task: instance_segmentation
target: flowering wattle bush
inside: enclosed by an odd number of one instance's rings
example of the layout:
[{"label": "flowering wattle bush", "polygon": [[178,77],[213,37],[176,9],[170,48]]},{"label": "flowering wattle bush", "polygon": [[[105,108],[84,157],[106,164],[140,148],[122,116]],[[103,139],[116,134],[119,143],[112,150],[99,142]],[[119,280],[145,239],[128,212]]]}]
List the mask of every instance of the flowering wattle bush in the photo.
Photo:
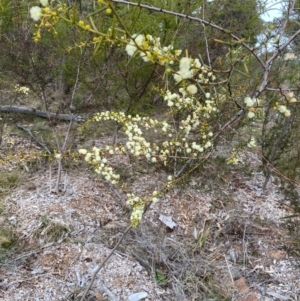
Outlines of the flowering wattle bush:
[{"label": "flowering wattle bush", "polygon": [[[90,42],[84,42],[84,45],[93,45],[96,49],[103,42],[117,45],[124,50],[130,60],[140,59],[146,64],[158,64],[164,68],[164,90],[160,91],[166,107],[163,118],[160,116],[159,120],[151,117],[138,115],[133,116],[120,112],[107,111],[98,113],[86,123],[86,127],[90,122],[98,123],[113,121],[121,127],[127,139],[123,144],[109,145],[102,147],[94,147],[90,150],[80,148],[79,153],[85,156],[85,160],[92,165],[95,171],[112,184],[117,185],[121,176],[109,165],[109,157],[114,155],[133,156],[144,160],[149,164],[161,164],[173,169],[173,174],[166,179],[166,187],[171,186],[187,164],[193,160],[200,160],[205,157],[205,153],[213,147],[213,123],[218,113],[218,101],[224,97],[220,95],[212,88],[216,81],[216,77],[213,71],[201,62],[200,58],[193,58],[181,49],[175,49],[173,45],[161,46],[161,39],[148,34],[136,33],[132,34],[128,32],[110,1],[99,0],[97,9],[116,16],[120,27],[117,31],[112,27],[105,33],[98,30],[95,25],[91,15],[85,19],[89,21],[78,20],[75,14],[71,17],[68,8],[63,5],[51,6],[47,0],[41,0],[42,7],[31,7],[30,12],[31,18],[37,22],[34,37],[35,42],[39,40],[43,29],[55,31],[56,24],[61,21],[68,23],[90,33],[91,37]],[[137,226],[142,217],[147,201],[157,201],[161,193],[155,190],[151,195],[140,197],[131,193],[127,193],[127,203],[132,206],[131,225]],[[254,119],[261,105],[261,100],[249,97],[245,97],[243,105],[249,119]],[[284,104],[276,104],[275,109],[289,118],[291,113]],[[236,165],[239,161],[234,149],[231,156],[226,162]],[[255,138],[251,137],[246,146],[251,147],[256,146]],[[293,95],[288,95],[289,103],[295,102]]]}]

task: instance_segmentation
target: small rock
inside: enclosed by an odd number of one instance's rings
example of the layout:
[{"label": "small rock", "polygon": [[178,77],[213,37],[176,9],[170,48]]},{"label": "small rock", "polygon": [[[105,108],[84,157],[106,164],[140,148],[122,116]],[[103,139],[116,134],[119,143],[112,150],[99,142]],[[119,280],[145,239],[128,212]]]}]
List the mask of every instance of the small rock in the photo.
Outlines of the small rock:
[{"label": "small rock", "polygon": [[147,297],[148,295],[148,293],[144,292],[139,292],[134,294],[133,294],[128,297],[128,301],[139,301]]},{"label": "small rock", "polygon": [[42,269],[35,269],[30,272],[33,274],[42,274],[46,272]]}]

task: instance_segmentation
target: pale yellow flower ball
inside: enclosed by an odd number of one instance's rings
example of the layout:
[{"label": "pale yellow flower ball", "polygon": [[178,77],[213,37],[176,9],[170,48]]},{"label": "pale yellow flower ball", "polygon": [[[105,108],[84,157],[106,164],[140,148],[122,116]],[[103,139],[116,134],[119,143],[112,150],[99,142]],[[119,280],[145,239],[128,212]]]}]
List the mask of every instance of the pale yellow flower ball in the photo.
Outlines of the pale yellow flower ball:
[{"label": "pale yellow flower ball", "polygon": [[81,154],[86,155],[87,154],[87,150],[85,149],[79,149],[78,153],[79,152]]},{"label": "pale yellow flower ball", "polygon": [[245,103],[247,107],[252,107],[254,104],[254,100],[252,98],[248,97],[247,96],[244,100],[244,104]]},{"label": "pale yellow flower ball", "polygon": [[196,85],[189,85],[186,90],[187,90],[188,93],[193,95],[197,93],[198,89],[197,89]]},{"label": "pale yellow flower ball", "polygon": [[251,119],[255,117],[255,113],[250,111],[250,113],[249,111],[247,115],[249,119]]},{"label": "pale yellow flower ball", "polygon": [[285,113],[287,110],[286,106],[282,105],[281,104],[278,108],[278,111],[281,113]]},{"label": "pale yellow flower ball", "polygon": [[59,153],[55,155],[56,160],[57,159],[60,159],[61,158],[61,154]]},{"label": "pale yellow flower ball", "polygon": [[204,146],[204,148],[208,148],[212,146],[211,142],[209,140]]},{"label": "pale yellow flower ball", "polygon": [[131,42],[131,43],[127,44],[125,49],[126,51],[129,56],[133,56],[137,50],[136,46],[133,44],[131,44],[134,42]]},{"label": "pale yellow flower ball", "polygon": [[34,6],[30,8],[30,14],[31,18],[35,21],[39,21],[41,18],[42,9],[41,8],[37,6]]},{"label": "pale yellow flower ball", "polygon": [[180,63],[179,67],[181,71],[186,71],[190,69],[192,61],[192,59],[187,57],[184,57],[180,59]]}]

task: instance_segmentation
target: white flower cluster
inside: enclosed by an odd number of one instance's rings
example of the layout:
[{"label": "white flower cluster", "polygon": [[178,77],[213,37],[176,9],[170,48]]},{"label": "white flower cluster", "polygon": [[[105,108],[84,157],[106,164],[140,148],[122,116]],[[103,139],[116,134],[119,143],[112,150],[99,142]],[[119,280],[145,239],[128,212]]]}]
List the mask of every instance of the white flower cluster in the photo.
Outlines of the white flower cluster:
[{"label": "white flower cluster", "polygon": [[127,44],[125,49],[128,55],[131,56],[132,56],[137,52],[138,48],[143,48],[143,44],[145,40],[145,36],[141,34],[135,34],[132,36],[133,40],[132,38],[128,44]]},{"label": "white flower cluster", "polygon": [[15,92],[22,94],[28,95],[30,90],[28,87],[22,86],[21,86],[17,84],[16,86],[15,84]]},{"label": "white flower cluster", "polygon": [[165,150],[163,155],[166,156],[176,152],[177,155],[181,153],[189,156],[196,157],[202,153],[206,149],[212,146],[211,138],[213,137],[213,133],[208,129],[207,124],[209,119],[213,113],[217,112],[216,103],[211,97],[210,93],[205,93],[205,101],[201,103],[194,95],[190,95],[189,90],[192,87],[188,86],[187,88],[180,88],[179,90],[180,94],[167,92],[164,99],[169,107],[181,112],[188,112],[185,118],[181,120],[176,134],[176,138],[171,141],[167,141],[162,144]]},{"label": "white flower cluster", "polygon": [[260,102],[260,100],[255,98],[246,97],[244,100],[245,103],[247,107],[251,107],[258,106]]},{"label": "white flower cluster", "polygon": [[132,227],[136,227],[138,225],[142,218],[144,212],[145,204],[145,203],[142,198],[138,197],[133,194],[127,194],[127,197],[128,199],[126,203],[131,206],[133,210],[130,218]]},{"label": "white flower cluster", "polygon": [[38,6],[34,6],[30,8],[30,17],[35,21],[39,21],[41,19],[42,9]]},{"label": "white flower cluster", "polygon": [[248,147],[251,148],[258,146],[256,144],[255,136],[254,138],[253,135],[250,139],[250,140],[247,144]]},{"label": "white flower cluster", "polygon": [[[166,165],[168,159],[173,156],[187,155],[195,158],[206,149],[212,146],[211,140],[213,133],[209,130],[203,117],[208,116],[215,108],[211,104],[205,105],[198,103],[195,111],[188,115],[187,118],[182,120],[179,127],[179,133],[166,122],[159,122],[148,117],[132,116],[127,116],[123,113],[118,112],[103,112],[95,115],[94,121],[113,120],[122,125],[128,138],[126,144],[119,146],[106,146],[106,151],[110,154],[118,152],[125,154],[130,154],[137,157],[144,156],[148,162],[155,163],[159,161]],[[161,138],[165,135],[169,138],[158,145],[158,143],[151,143],[144,138],[146,130],[152,130],[156,135],[159,130]],[[192,140],[191,131],[196,133],[197,142]],[[200,122],[200,116],[202,116],[203,123]]]},{"label": "white flower cluster", "polygon": [[[142,128],[146,130],[154,129],[159,128],[162,132],[166,132],[170,130],[170,126],[165,122],[161,123],[148,117],[142,117],[138,115],[134,117],[130,115],[126,116],[123,112],[111,112],[107,111],[95,115],[93,119],[98,122],[104,120],[112,120],[116,121],[120,124],[122,124],[126,134],[128,138],[126,144],[118,148],[122,153],[129,154],[136,156],[145,156],[149,162],[156,162],[159,148],[156,144],[152,144],[145,139],[143,133],[144,135]],[[113,147],[110,147],[110,149],[106,148],[109,152],[113,153],[117,150]]]},{"label": "white flower cluster", "polygon": [[[190,85],[186,88],[180,88],[179,91],[180,94],[172,93],[167,89],[164,99],[169,107],[173,107],[180,110],[189,110],[193,111],[197,114],[203,114],[203,112],[211,113],[217,111],[214,100],[210,99],[211,97],[210,93],[205,93],[205,98],[204,105],[202,105],[198,98],[193,95],[197,93],[197,87],[194,85]],[[198,117],[204,117],[202,115]],[[204,116],[207,117],[209,116]]]},{"label": "white flower cluster", "polygon": [[179,71],[175,74],[174,75],[174,79],[176,82],[180,82],[185,79],[189,79],[193,78],[196,72],[200,69],[201,65],[199,59],[192,60],[194,59],[187,57],[182,57],[180,60],[179,67]]},{"label": "white flower cluster", "polygon": [[285,105],[279,105],[278,107],[277,105],[277,110],[281,113],[285,115],[287,117],[289,117],[291,114],[290,110],[288,109],[287,108]]},{"label": "white flower cluster", "polygon": [[293,92],[288,92],[286,95],[287,98],[289,103],[296,103],[297,101],[297,99],[295,97]]},{"label": "white flower cluster", "polygon": [[286,117],[290,117],[291,116],[291,112],[287,107],[286,105],[287,103],[292,104],[297,103],[297,99],[295,97],[293,92],[289,92],[285,94],[284,104],[275,103],[274,109],[276,109],[282,114]]},{"label": "white flower cluster", "polygon": [[113,184],[117,184],[120,178],[119,174],[115,174],[112,168],[113,167],[107,166],[107,160],[105,157],[101,156],[101,149],[96,147],[93,147],[92,152],[89,152],[85,149],[80,149],[79,152],[80,154],[85,155],[85,161],[93,165],[94,167],[95,172],[102,175],[106,180],[111,182]]},{"label": "white flower cluster", "polygon": [[[201,64],[198,58],[194,59],[187,57],[182,57],[180,60],[179,65],[179,69],[174,75],[174,79],[176,82],[180,82],[186,79],[190,79],[194,78],[196,74],[199,74],[197,79],[196,80],[197,83],[202,84],[207,84],[211,81],[214,81],[216,78],[213,74],[206,66],[202,65]],[[196,87],[195,85],[191,85],[190,87],[189,85],[190,94],[195,94],[197,91],[193,93]]]},{"label": "white flower cluster", "polygon": [[243,161],[240,157],[235,149],[233,149],[230,156],[226,159],[227,164],[237,165],[239,163],[243,163]]},{"label": "white flower cluster", "polygon": [[149,35],[138,34],[134,34],[130,40],[127,44],[125,48],[126,51],[129,56],[133,56],[137,53],[139,53],[142,59],[146,62],[153,61],[151,62],[156,62],[162,65],[172,65],[177,58],[181,54],[182,50],[175,50],[171,44],[167,47],[162,47],[160,43],[160,38],[155,38],[148,34]]},{"label": "white flower cluster", "polygon": [[248,111],[247,115],[249,119],[254,119],[252,118],[256,117],[255,111],[259,105],[260,103],[260,99],[248,97],[247,96],[244,100],[244,102],[248,109]]}]

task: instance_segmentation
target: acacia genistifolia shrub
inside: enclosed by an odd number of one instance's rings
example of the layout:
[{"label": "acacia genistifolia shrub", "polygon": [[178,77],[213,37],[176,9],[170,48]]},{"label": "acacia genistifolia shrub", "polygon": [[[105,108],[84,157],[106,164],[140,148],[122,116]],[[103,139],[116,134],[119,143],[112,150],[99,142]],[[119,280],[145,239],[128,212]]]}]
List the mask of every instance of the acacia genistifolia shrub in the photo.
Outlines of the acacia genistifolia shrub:
[{"label": "acacia genistifolia shrub", "polygon": [[[110,164],[110,157],[114,155],[136,157],[150,165],[157,164],[168,167],[170,174],[166,176],[165,183],[148,195],[135,195],[128,190],[127,201],[132,207],[131,224],[136,227],[141,220],[147,203],[156,201],[165,190],[174,185],[185,172],[189,172],[191,163],[207,160],[209,152],[217,142],[220,131],[220,119],[227,108],[227,120],[236,113],[233,121],[245,116],[245,123],[251,126],[253,120],[259,121],[266,111],[270,110],[274,113],[290,120],[291,111],[288,107],[294,103],[292,95],[284,92],[285,98],[275,102],[270,102],[261,97],[267,86],[270,68],[270,61],[263,62],[253,49],[235,36],[216,25],[210,25],[215,29],[222,31],[236,41],[237,47],[230,47],[227,54],[220,61],[225,70],[214,70],[202,61],[201,56],[191,55],[188,50],[177,47],[174,40],[160,36],[161,30],[159,24],[157,32],[147,32],[148,27],[152,30],[156,28],[157,17],[153,18],[155,25],[149,17],[142,31],[137,30],[127,15],[126,8],[116,1],[99,0],[91,12],[84,15],[79,15],[77,6],[68,7],[64,4],[50,4],[45,0],[41,1],[42,7],[36,6],[30,9],[31,18],[35,21],[36,27],[33,39],[37,42],[41,41],[45,31],[55,32],[60,23],[88,34],[88,39],[75,42],[78,48],[88,47],[94,50],[93,56],[101,56],[106,49],[110,48],[123,55],[133,67],[126,70],[126,78],[130,83],[134,72],[144,68],[145,73],[141,72],[138,77],[156,71],[160,74],[159,78],[149,76],[143,90],[148,92],[150,88],[160,96],[163,101],[158,115],[128,109],[128,105],[120,105],[118,110],[111,110],[98,112],[86,123],[85,127],[92,123],[114,122],[122,129],[127,138],[124,143],[78,150],[95,171],[116,186],[121,177]],[[259,74],[255,78],[250,75],[252,57],[254,57],[262,69],[263,79],[259,81]],[[244,145],[250,148],[256,146],[256,137],[251,136],[244,138]],[[234,149],[226,162],[236,164],[240,161]],[[106,15],[103,26],[98,17]],[[136,22],[140,24],[142,20],[136,15]],[[137,7],[141,14],[145,14],[141,7]],[[185,16],[174,13],[176,18]],[[60,158],[62,154],[57,153],[55,157]],[[129,97],[135,95],[127,91]],[[114,84],[106,83],[110,88]],[[128,90],[130,86],[125,86],[124,90]],[[246,78],[247,84],[241,82]],[[117,92],[113,95],[117,100]],[[156,86],[156,79],[160,81]],[[158,69],[153,68],[154,64]]]}]

